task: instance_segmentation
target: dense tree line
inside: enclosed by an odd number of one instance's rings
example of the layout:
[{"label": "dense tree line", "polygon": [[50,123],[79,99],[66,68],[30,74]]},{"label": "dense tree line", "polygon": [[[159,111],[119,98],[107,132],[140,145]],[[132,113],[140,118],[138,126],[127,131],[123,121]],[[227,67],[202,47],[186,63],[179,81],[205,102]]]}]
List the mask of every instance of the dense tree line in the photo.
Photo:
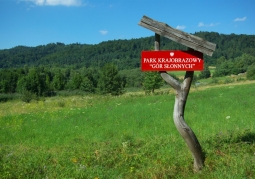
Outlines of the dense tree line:
[{"label": "dense tree line", "polygon": [[99,69],[93,68],[80,68],[79,70],[67,68],[56,68],[34,67],[28,68],[27,66],[23,68],[11,69],[6,69],[0,70],[0,93],[18,93],[22,95],[26,98],[25,101],[28,102],[34,97],[50,96],[55,95],[57,91],[65,90],[69,91],[78,90],[88,93],[110,94],[115,95],[119,95],[123,93],[126,82],[126,77],[120,74],[116,66],[112,64],[106,64],[105,66]]},{"label": "dense tree line", "polygon": [[237,75],[241,73],[249,72],[250,74],[251,67],[255,65],[255,57],[251,55],[245,53],[233,59],[230,59],[228,60],[223,56],[218,59],[217,58],[216,70],[214,74],[213,75],[214,77],[225,76],[233,74],[233,75]]},{"label": "dense tree line", "polygon": [[[87,93],[93,93],[118,95],[123,93],[125,87],[142,87],[145,91],[153,93],[155,89],[159,88],[163,83],[156,73],[143,73],[140,69],[140,54],[142,50],[148,50],[153,49],[154,36],[145,38],[126,40],[118,40],[103,42],[97,45],[75,44],[66,45],[62,43],[54,43],[33,47],[28,47],[20,46],[10,49],[0,50],[0,93],[19,93],[25,96],[33,96],[37,97],[54,95],[58,91],[66,90],[70,91],[77,90],[83,91]],[[213,76],[223,76],[247,72],[247,79],[255,79],[255,35],[237,35],[233,34],[227,35],[211,32],[199,32],[194,34],[217,44],[216,49],[212,57],[204,56],[205,60],[205,69],[197,78],[207,78],[211,76],[208,66],[215,65],[216,69]],[[161,37],[161,49],[178,49],[183,50],[187,48],[166,38]]]},{"label": "dense tree line", "polygon": [[[26,65],[30,67],[40,66],[51,67],[67,67],[72,66],[76,68],[87,67],[94,67],[101,68],[107,63],[113,63],[117,66],[119,70],[139,68],[140,66],[140,54],[142,50],[149,50],[154,44],[154,36],[128,40],[115,40],[103,42],[95,45],[80,44],[78,43],[66,45],[62,43],[52,43],[35,47],[18,46],[10,49],[0,50],[0,68],[17,68]],[[218,58],[225,57],[227,60],[236,58],[244,53],[255,56],[255,35],[237,35],[233,34],[227,35],[221,34],[214,32],[198,32],[194,34],[218,45],[212,57],[204,55],[205,61],[208,65],[215,65]],[[184,50],[187,48],[161,36],[161,49],[177,49]]]},{"label": "dense tree line", "polygon": [[255,57],[255,50],[254,52],[255,46],[255,35],[248,35],[240,34],[242,35],[231,34],[229,35],[221,34],[214,32],[209,33],[207,32],[199,32],[195,34],[195,35],[207,40],[216,44],[216,49],[212,57],[210,57],[205,55],[204,58],[205,58],[205,62],[209,65],[214,65],[218,64],[216,62],[219,58],[223,57],[228,60],[230,60],[238,57],[245,53]]},{"label": "dense tree line", "polygon": [[[144,73],[139,68],[128,70],[123,70],[119,71],[116,65],[111,63],[109,64],[105,64],[102,68],[84,67],[77,69],[75,67],[69,68],[48,68],[43,66],[35,67],[30,67],[26,66],[22,68],[18,68],[0,69],[0,93],[18,93],[23,95],[25,100],[23,101],[30,101],[33,97],[48,96],[56,95],[56,92],[64,90],[69,91],[79,90],[88,93],[108,94],[119,95],[123,93],[125,87],[143,88],[146,93],[154,92],[154,90],[159,88],[164,84],[157,72],[150,72]],[[216,60],[216,69],[212,77],[216,77],[247,72],[247,78],[255,80],[255,57],[247,54],[242,54],[242,55],[231,60],[226,60],[225,57],[221,57]],[[211,75],[207,64],[205,64],[204,70],[196,77],[200,79],[205,78],[209,78]],[[173,77],[178,78],[172,74]]]}]

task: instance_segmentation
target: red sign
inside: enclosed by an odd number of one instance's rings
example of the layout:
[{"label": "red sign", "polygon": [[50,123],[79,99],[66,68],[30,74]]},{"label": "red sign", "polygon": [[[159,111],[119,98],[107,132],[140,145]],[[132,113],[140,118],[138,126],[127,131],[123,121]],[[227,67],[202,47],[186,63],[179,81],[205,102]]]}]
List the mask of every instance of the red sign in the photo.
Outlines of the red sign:
[{"label": "red sign", "polygon": [[141,56],[141,67],[142,71],[202,71],[204,66],[203,55],[203,53],[196,51],[190,51],[170,50],[167,50],[163,51],[142,51]]}]

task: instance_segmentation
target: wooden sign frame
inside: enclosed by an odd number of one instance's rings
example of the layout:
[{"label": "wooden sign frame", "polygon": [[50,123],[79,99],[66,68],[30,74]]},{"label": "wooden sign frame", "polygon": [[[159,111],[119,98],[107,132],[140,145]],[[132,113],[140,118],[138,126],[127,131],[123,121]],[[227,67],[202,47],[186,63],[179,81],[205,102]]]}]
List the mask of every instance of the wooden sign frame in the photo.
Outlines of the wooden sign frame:
[{"label": "wooden sign frame", "polygon": [[209,42],[199,37],[192,35],[171,27],[168,24],[156,21],[146,16],[143,16],[139,23],[138,22],[139,25],[148,29],[151,30],[157,34],[158,34],[174,41],[190,48],[210,56],[212,56],[213,52],[215,51],[216,45],[216,44]]},{"label": "wooden sign frame", "polygon": [[[194,71],[186,71],[183,82],[180,82],[174,78],[165,71],[159,71],[161,76],[170,86],[174,88],[176,92],[175,97],[175,101],[173,115],[174,122],[177,129],[185,141],[189,148],[193,156],[194,160],[194,171],[199,171],[203,168],[205,159],[203,153],[202,148],[195,134],[192,130],[187,124],[184,119],[184,111],[187,99],[193,78],[194,74]],[[216,47],[216,44],[207,41],[201,38],[181,31],[173,28],[164,23],[159,22],[152,19],[144,15],[139,24],[140,25],[155,32],[155,51],[160,51],[160,35],[170,39],[183,45],[187,46],[189,51],[197,51],[205,54],[211,56]]]}]

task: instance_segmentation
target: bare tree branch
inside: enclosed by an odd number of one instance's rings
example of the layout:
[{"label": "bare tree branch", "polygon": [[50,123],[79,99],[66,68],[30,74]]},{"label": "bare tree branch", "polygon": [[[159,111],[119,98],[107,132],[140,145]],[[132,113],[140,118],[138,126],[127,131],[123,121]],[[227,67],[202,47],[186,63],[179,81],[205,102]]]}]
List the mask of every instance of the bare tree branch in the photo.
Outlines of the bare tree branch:
[{"label": "bare tree branch", "polygon": [[182,89],[181,88],[181,84],[175,79],[166,72],[165,71],[161,72],[163,71],[159,72],[162,78],[172,87],[176,90]]}]

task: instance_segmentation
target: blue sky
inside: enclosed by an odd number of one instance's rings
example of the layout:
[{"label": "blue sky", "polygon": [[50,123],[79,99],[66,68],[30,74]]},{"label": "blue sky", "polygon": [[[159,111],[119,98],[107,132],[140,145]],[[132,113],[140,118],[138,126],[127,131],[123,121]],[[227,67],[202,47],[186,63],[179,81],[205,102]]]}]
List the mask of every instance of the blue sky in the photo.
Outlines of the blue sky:
[{"label": "blue sky", "polygon": [[19,45],[32,46],[45,45],[49,43],[61,42],[67,44],[75,43],[88,44],[97,44],[104,41],[119,39],[128,39],[152,36],[153,32],[138,25],[141,18],[145,15],[155,20],[166,23],[172,27],[182,30],[189,33],[194,33],[200,31],[210,31],[226,34],[234,33],[237,34],[244,34],[255,35],[255,0],[0,0],[0,49],[8,49]]}]

